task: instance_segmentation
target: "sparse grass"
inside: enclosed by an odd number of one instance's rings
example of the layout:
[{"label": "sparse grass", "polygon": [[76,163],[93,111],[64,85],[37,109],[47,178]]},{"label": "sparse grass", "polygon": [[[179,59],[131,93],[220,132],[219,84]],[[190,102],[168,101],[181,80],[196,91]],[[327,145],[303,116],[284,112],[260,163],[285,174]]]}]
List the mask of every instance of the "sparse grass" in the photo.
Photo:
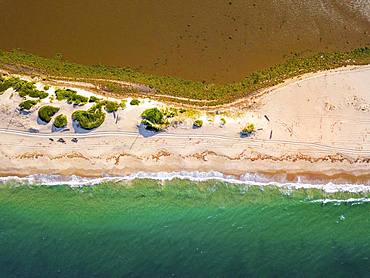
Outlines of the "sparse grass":
[{"label": "sparse grass", "polygon": [[68,122],[66,116],[62,114],[61,114],[57,116],[54,121],[53,125],[57,128],[62,128],[66,126]]},{"label": "sparse grass", "polygon": [[47,123],[49,123],[50,122],[52,117],[60,110],[60,108],[47,105],[42,107],[38,110],[38,115],[41,120]]},{"label": "sparse grass", "polygon": [[[18,51],[0,51],[0,66],[5,67],[10,64],[14,70],[14,66],[19,66],[16,72],[25,73],[31,71],[39,74],[63,78],[81,78],[94,83],[90,78],[98,78],[119,80],[129,82],[146,85],[155,90],[155,94],[159,94],[178,97],[210,101],[205,103],[199,102],[190,102],[195,105],[206,105],[210,106],[228,103],[232,101],[246,96],[250,93],[260,89],[275,85],[282,82],[288,78],[310,72],[335,68],[348,65],[353,65],[370,64],[370,47],[363,47],[347,52],[320,53],[309,57],[294,56],[284,63],[259,71],[250,74],[245,78],[239,82],[224,84],[214,84],[185,80],[173,77],[163,76],[158,76],[142,73],[133,69],[101,66],[88,66],[65,62],[59,59],[50,59],[44,58]],[[126,95],[132,93],[129,88],[112,83],[107,80],[98,84],[104,84],[103,90],[110,91],[117,94]],[[175,102],[190,103],[189,101],[179,99]]]}]

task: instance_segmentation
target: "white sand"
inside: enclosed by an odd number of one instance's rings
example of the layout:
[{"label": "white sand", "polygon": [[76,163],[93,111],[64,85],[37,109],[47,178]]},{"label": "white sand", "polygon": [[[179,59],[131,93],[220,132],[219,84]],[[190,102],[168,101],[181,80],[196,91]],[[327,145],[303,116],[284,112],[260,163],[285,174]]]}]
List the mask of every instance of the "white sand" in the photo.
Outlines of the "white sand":
[{"label": "white sand", "polygon": [[[276,173],[280,174],[319,173],[329,176],[357,175],[370,184],[370,66],[344,68],[317,74],[309,74],[302,77],[289,80],[284,84],[264,91],[255,101],[254,110],[232,108],[238,117],[225,117],[227,122],[222,128],[220,123],[221,116],[215,116],[210,123],[205,113],[201,117],[206,123],[201,129],[192,129],[193,119],[187,119],[179,126],[170,128],[165,132],[149,137],[143,137],[138,131],[137,125],[140,121],[140,114],[145,108],[163,105],[158,102],[147,100],[141,106],[131,106],[119,111],[117,124],[112,114],[107,115],[105,123],[96,130],[83,132],[75,129],[70,122],[67,131],[62,132],[52,132],[51,123],[45,125],[37,122],[37,108],[43,104],[39,104],[30,115],[22,115],[15,110],[21,99],[10,89],[0,97],[0,173],[4,175],[12,174],[25,175],[34,173],[75,174],[84,176],[125,175],[141,171],[147,172],[172,171],[218,171],[227,174],[239,175],[247,173]],[[253,137],[241,138],[239,132],[247,122],[254,122],[258,130]],[[68,114],[69,119],[74,107],[64,102],[54,101],[53,105],[61,107],[60,113]],[[38,129],[39,133],[33,134],[26,132],[30,128]],[[66,144],[55,142],[59,138],[64,138]],[[78,137],[78,143],[71,142],[72,137]],[[91,95],[88,91],[78,91],[86,95]],[[79,109],[89,108],[88,104]],[[53,88],[48,91],[53,94]]]}]

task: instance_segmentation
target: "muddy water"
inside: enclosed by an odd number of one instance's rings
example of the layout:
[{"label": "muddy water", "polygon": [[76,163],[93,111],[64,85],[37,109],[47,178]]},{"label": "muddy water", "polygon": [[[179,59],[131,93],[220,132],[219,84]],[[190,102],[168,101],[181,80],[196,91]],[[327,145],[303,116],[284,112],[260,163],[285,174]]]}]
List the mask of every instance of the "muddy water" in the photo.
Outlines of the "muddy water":
[{"label": "muddy water", "polygon": [[0,48],[7,49],[20,48],[40,55],[52,57],[61,52],[65,59],[86,64],[104,64],[134,67],[149,73],[172,75],[190,79],[224,82],[238,80],[251,71],[269,66],[282,61],[294,53],[305,55],[324,50],[345,50],[370,44],[370,9],[369,0],[307,0],[303,1],[287,0],[157,0],[75,0],[35,0],[0,0],[1,9],[0,22]]}]

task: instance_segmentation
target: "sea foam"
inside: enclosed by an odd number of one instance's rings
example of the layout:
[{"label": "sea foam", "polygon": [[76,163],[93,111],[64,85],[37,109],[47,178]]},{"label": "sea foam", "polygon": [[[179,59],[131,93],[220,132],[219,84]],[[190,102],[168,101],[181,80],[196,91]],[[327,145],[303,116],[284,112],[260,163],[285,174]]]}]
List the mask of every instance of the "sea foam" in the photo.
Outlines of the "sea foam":
[{"label": "sea foam", "polygon": [[188,180],[198,182],[214,180],[232,184],[237,184],[258,186],[263,187],[268,186],[272,186],[284,189],[292,190],[297,189],[318,189],[324,192],[329,193],[345,192],[350,193],[366,193],[370,192],[370,186],[363,184],[353,184],[343,183],[339,184],[330,182],[325,184],[321,183],[291,182],[282,182],[270,181],[264,177],[256,174],[245,174],[238,177],[230,175],[226,175],[222,173],[214,171],[206,172],[200,172],[196,171],[192,172],[180,171],[182,172],[162,172],[152,173],[140,172],[125,176],[108,176],[96,178],[90,178],[75,176],[76,175],[68,176],[37,174],[24,177],[10,176],[4,177],[0,177],[0,182],[13,181],[30,184],[37,184],[49,186],[60,185],[66,185],[73,187],[91,186],[106,182],[112,182],[129,181],[137,179],[148,179],[164,181],[169,181],[175,179]]}]

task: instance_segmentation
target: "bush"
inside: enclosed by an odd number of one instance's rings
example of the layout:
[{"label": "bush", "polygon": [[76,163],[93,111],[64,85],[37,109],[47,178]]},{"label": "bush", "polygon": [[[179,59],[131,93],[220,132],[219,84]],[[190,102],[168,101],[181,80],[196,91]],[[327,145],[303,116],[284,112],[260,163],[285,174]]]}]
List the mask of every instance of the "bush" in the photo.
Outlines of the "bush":
[{"label": "bush", "polygon": [[21,102],[19,105],[19,106],[21,110],[30,110],[33,106],[37,104],[37,101],[35,100],[28,100]]},{"label": "bush", "polygon": [[43,99],[48,97],[50,95],[47,92],[35,90],[34,91],[30,91],[28,94],[29,97]]},{"label": "bush", "polygon": [[132,99],[130,102],[130,105],[139,105],[140,103],[140,101],[136,99]]},{"label": "bush", "polygon": [[142,124],[146,125],[147,128],[150,129],[158,131],[164,129],[168,124],[163,113],[157,108],[151,108],[144,111],[141,116],[143,118],[142,123]]},{"label": "bush", "polygon": [[226,123],[226,119],[225,118],[221,118],[220,121],[221,121],[221,125],[225,125]]},{"label": "bush", "polygon": [[116,102],[107,100],[102,103],[105,107],[106,111],[110,113],[118,110],[119,106],[120,105]]},{"label": "bush", "polygon": [[49,105],[41,107],[38,111],[38,115],[41,120],[47,123],[49,123],[50,122],[52,117],[61,109],[57,107],[49,106],[47,106]]},{"label": "bush", "polygon": [[90,130],[99,127],[104,122],[105,118],[105,114],[102,110],[100,104],[95,104],[94,106],[89,109],[85,111],[83,110],[78,110],[72,113],[72,119],[78,122],[78,123],[82,128]]},{"label": "bush", "polygon": [[78,95],[76,91],[69,89],[59,89],[55,91],[56,97],[58,101],[67,100],[68,103],[72,103],[78,105],[85,105],[89,100],[90,99],[86,97],[81,95]]},{"label": "bush", "polygon": [[0,92],[7,90],[7,89],[12,88],[19,93],[20,96],[23,97],[29,96],[33,98],[37,98],[42,99],[47,97],[48,93],[42,91],[38,91],[35,86],[34,83],[19,79],[19,78],[15,77],[11,77],[9,78],[0,80]]},{"label": "bush", "polygon": [[53,125],[57,128],[61,128],[66,126],[67,124],[67,117],[65,115],[61,114],[62,115],[58,115],[55,119]]},{"label": "bush", "polygon": [[50,86],[46,85],[45,84],[44,89],[46,91],[50,89]]},{"label": "bush", "polygon": [[199,128],[203,126],[203,121],[200,119],[196,120],[195,120],[193,124],[193,125],[195,128]]},{"label": "bush", "polygon": [[89,101],[90,103],[95,102],[96,103],[100,101],[100,99],[98,97],[94,96],[90,96]]},{"label": "bush", "polygon": [[253,133],[254,131],[255,133],[255,125],[253,123],[249,123],[242,129],[242,133],[249,134]]},{"label": "bush", "polygon": [[120,106],[123,110],[124,109],[126,108],[126,100],[122,100]]}]

